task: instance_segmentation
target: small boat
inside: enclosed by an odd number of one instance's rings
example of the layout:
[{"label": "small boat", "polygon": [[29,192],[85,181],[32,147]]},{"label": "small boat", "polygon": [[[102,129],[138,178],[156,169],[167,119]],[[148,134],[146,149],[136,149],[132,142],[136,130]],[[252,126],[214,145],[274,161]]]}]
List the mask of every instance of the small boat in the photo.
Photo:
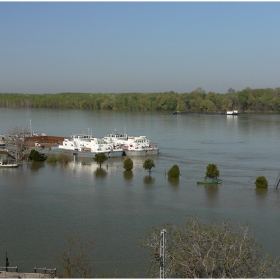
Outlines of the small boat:
[{"label": "small boat", "polygon": [[0,168],[17,168],[19,165],[16,163],[9,163],[8,160],[2,160],[4,159],[0,160]]},{"label": "small boat", "polygon": [[209,178],[203,181],[197,181],[197,184],[221,184],[222,182],[222,180],[218,178],[214,179],[209,179]]}]

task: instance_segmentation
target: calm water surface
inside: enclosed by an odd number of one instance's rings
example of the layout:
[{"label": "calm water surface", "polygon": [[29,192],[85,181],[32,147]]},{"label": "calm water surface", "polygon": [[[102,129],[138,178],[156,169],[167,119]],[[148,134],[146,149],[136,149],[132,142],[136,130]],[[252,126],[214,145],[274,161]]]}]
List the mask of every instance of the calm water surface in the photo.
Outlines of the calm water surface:
[{"label": "calm water surface", "polygon": [[[145,157],[133,158],[134,164],[132,176],[125,176],[122,166],[123,158],[110,159],[103,167],[105,174],[96,173],[97,166],[94,162],[83,166],[81,161],[72,162],[66,167],[47,163],[39,164],[25,164],[16,170],[0,170],[0,208],[1,212],[0,253],[3,257],[0,266],[5,265],[5,254],[7,250],[11,266],[19,266],[20,271],[32,271],[34,267],[55,267],[54,259],[65,249],[67,233],[75,233],[84,238],[94,237],[95,247],[92,258],[95,264],[95,275],[117,271],[120,277],[131,277],[134,271],[139,271],[139,277],[146,277],[145,270],[148,265],[147,259],[148,253],[140,248],[139,240],[151,226],[158,226],[168,221],[181,225],[185,222],[188,215],[198,215],[206,222],[223,219],[230,219],[233,224],[249,221],[253,227],[256,238],[270,252],[275,256],[280,256],[280,247],[278,242],[280,229],[280,190],[274,190],[274,184],[280,170],[279,155],[280,115],[264,115],[256,114],[235,116],[201,115],[173,115],[169,113],[149,113],[72,111],[6,109],[0,108],[0,134],[18,127],[30,128],[30,119],[34,131],[43,131],[48,135],[67,136],[92,129],[94,136],[101,137],[116,130],[133,135],[146,135],[160,146],[160,154],[153,157],[156,167],[149,178],[147,173],[142,167]],[[223,184],[218,186],[197,186],[196,181],[204,178],[206,167],[210,162],[218,165]],[[180,181],[176,183],[168,181],[165,174],[173,164],[178,164],[181,171]],[[254,182],[257,177],[264,175],[270,184],[267,190],[256,191]]]}]

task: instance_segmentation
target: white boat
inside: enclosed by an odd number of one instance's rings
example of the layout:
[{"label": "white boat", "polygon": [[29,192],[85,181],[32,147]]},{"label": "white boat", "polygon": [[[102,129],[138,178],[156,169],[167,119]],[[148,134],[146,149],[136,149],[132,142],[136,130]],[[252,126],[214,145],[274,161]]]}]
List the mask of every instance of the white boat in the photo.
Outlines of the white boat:
[{"label": "white boat", "polygon": [[91,134],[74,134],[69,137],[70,138],[65,138],[62,144],[63,145],[59,145],[57,150],[69,151],[73,154],[78,156],[93,157],[97,153],[104,153],[106,156],[111,157],[123,156],[124,152],[123,148],[119,146],[115,146],[113,143],[107,144],[103,139],[94,137],[93,138]]},{"label": "white boat", "polygon": [[238,115],[238,110],[233,110],[231,111],[226,111],[226,115]]},{"label": "white boat", "polygon": [[106,143],[110,143],[116,146],[118,146],[122,147],[126,155],[130,156],[151,155],[160,153],[159,152],[159,148],[157,144],[151,143],[151,141],[145,136],[129,136],[126,134],[120,134],[115,131],[115,133],[109,134],[108,134],[103,138]]},{"label": "white boat", "polygon": [[15,168],[19,166],[17,163],[10,163],[8,160],[4,159],[0,159],[0,168]]}]

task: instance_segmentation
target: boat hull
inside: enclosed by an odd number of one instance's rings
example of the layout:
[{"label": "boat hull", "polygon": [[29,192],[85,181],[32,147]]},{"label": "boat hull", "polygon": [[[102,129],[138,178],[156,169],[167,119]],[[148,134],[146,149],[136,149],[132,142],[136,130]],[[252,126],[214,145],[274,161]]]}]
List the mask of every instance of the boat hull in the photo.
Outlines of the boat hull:
[{"label": "boat hull", "polygon": [[[40,152],[41,153],[57,155],[61,154],[65,154],[71,156],[75,156],[81,158],[94,158],[97,153],[95,152],[88,151],[84,151],[70,150],[53,147],[50,149],[41,149]],[[124,152],[121,148],[120,150],[116,150],[105,152],[104,153],[106,156],[110,158],[115,157],[120,157],[124,155]]]},{"label": "boat hull", "polygon": [[0,164],[0,168],[16,168],[20,165],[16,164],[2,164],[4,165]]},{"label": "boat hull", "polygon": [[159,154],[159,149],[148,149],[146,150],[124,150],[125,155],[128,156],[142,156],[151,155],[155,155]]}]

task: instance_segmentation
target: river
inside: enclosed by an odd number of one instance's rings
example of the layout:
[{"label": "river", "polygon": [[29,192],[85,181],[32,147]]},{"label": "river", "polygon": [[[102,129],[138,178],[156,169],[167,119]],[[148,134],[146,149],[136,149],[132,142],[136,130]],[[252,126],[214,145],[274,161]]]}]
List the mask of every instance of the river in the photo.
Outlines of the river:
[{"label": "river", "polygon": [[[74,133],[81,133],[90,129],[94,136],[101,137],[116,130],[132,135],[145,135],[160,146],[160,155],[152,156],[156,167],[152,170],[151,179],[142,167],[145,157],[132,158],[134,163],[132,177],[125,176],[122,166],[123,158],[111,158],[103,167],[105,174],[96,173],[97,166],[94,162],[84,165],[82,161],[70,162],[67,166],[55,165],[46,162],[41,164],[29,164],[25,162],[17,170],[1,169],[0,198],[1,222],[0,266],[5,266],[5,253],[8,252],[10,266],[18,266],[20,271],[32,272],[34,267],[50,267],[58,266],[54,259],[66,249],[66,236],[71,233],[79,235],[83,240],[94,238],[94,248],[92,258],[94,265],[94,275],[117,273],[120,278],[132,277],[134,272],[138,271],[138,277],[146,277],[145,269],[149,266],[148,252],[140,248],[139,241],[152,226],[158,226],[168,221],[182,226],[189,215],[197,215],[206,223],[214,220],[229,219],[234,225],[250,221],[257,241],[274,256],[280,256],[280,248],[278,244],[280,198],[280,189],[276,190],[274,184],[280,170],[279,159],[280,114],[241,114],[237,116],[213,115],[173,115],[169,112],[123,112],[37,109],[12,109],[0,108],[0,133],[4,133],[17,127],[29,129],[31,124],[33,130],[56,136],[69,136]],[[210,163],[214,163],[218,166],[223,183],[218,186],[197,185],[196,182],[204,178],[206,167]],[[179,166],[181,173],[179,183],[169,182],[165,174],[175,163]],[[269,185],[267,190],[256,190],[254,182],[258,176],[266,176]]]}]

